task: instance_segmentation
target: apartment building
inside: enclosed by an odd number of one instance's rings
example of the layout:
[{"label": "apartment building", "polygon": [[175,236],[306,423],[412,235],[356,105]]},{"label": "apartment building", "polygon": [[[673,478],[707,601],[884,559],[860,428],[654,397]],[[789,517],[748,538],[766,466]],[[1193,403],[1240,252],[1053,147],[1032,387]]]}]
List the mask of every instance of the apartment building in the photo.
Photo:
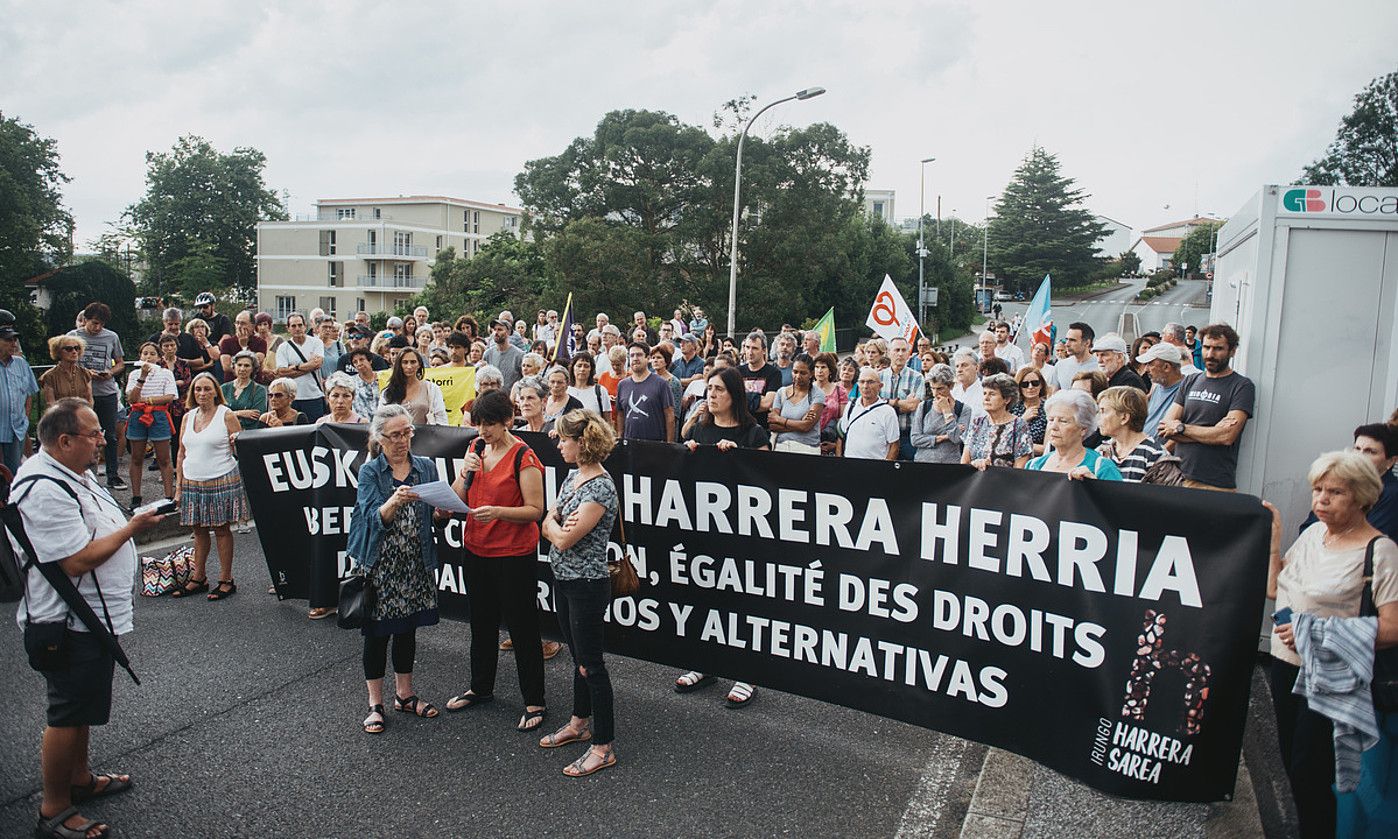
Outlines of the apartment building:
[{"label": "apartment building", "polygon": [[489,236],[503,230],[520,235],[521,210],[513,207],[439,196],[400,196],[395,198],[325,199],[316,202],[313,215],[287,222],[262,222],[257,225],[258,309],[270,313],[281,323],[293,311],[305,312],[318,307],[342,320],[358,311],[393,311],[395,304],[419,292],[430,278],[430,269],[438,253],[451,246],[459,256],[473,256]]}]

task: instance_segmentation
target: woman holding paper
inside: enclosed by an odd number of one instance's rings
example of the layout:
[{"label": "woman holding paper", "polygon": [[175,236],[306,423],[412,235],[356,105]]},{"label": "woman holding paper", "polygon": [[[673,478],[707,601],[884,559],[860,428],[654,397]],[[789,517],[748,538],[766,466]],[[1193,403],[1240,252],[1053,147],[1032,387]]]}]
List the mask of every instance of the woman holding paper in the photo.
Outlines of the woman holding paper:
[{"label": "woman holding paper", "polygon": [[498,660],[498,630],[502,616],[512,638],[524,709],[516,729],[533,732],[545,719],[543,656],[538,618],[536,565],[539,536],[538,522],[544,512],[543,468],[536,454],[509,431],[514,409],[504,390],[491,390],[477,397],[471,410],[479,435],[466,454],[454,485],[458,495],[472,510],[462,534],[471,627],[471,676],[469,688],[448,700],[448,711],[461,711],[493,700]]},{"label": "woman holding paper", "polygon": [[417,628],[436,624],[439,619],[435,573],[438,563],[432,526],[433,508],[419,499],[412,487],[439,479],[434,461],[411,454],[413,427],[411,414],[402,405],[384,405],[377,409],[369,427],[369,460],[360,468],[355,509],[346,550],[357,566],[365,570],[376,596],[374,606],[360,631],[364,638],[363,663],[370,712],[361,725],[366,733],[377,734],[385,730],[383,688],[390,638],[395,680],[394,710],[424,718],[438,717],[438,708],[416,696],[413,683]]}]

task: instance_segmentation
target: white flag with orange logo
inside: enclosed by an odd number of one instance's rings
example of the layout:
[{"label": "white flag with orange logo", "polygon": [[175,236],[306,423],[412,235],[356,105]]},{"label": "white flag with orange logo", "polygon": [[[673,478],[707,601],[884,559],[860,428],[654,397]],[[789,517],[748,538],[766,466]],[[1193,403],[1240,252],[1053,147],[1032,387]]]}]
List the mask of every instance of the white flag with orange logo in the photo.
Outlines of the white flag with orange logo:
[{"label": "white flag with orange logo", "polygon": [[875,334],[887,340],[897,337],[903,337],[915,345],[915,339],[919,331],[915,315],[906,302],[891,278],[887,273],[871,308],[866,324]]}]

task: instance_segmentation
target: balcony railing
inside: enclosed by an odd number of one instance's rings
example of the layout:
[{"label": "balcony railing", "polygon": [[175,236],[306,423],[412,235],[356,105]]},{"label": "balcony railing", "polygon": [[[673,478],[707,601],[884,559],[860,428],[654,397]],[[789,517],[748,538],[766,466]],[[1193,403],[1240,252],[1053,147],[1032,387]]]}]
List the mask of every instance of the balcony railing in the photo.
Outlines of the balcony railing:
[{"label": "balcony railing", "polygon": [[427,248],[423,246],[418,246],[394,244],[360,244],[355,248],[359,255],[394,257],[427,258]]},{"label": "balcony railing", "polygon": [[426,277],[418,276],[411,276],[407,277],[387,275],[366,276],[362,275],[357,277],[357,286],[367,288],[394,289],[419,289],[423,287]]}]

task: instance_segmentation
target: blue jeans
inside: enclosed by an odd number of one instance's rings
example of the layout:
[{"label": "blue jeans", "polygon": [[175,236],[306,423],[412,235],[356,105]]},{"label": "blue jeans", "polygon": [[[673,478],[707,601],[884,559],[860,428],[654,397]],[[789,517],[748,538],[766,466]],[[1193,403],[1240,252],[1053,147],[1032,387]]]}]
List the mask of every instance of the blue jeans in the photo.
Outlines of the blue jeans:
[{"label": "blue jeans", "polygon": [[[611,600],[611,582],[607,577],[599,580],[555,580],[557,614],[561,632],[573,658],[573,715],[580,718],[592,717],[593,743],[599,746],[609,745],[614,740],[614,700],[611,682],[603,660],[604,642],[604,617]],[[587,675],[583,677],[579,667],[586,669]]]},{"label": "blue jeans", "polygon": [[10,442],[0,443],[0,456],[3,460],[4,465],[9,468],[12,474],[18,470],[21,464],[24,446],[23,439],[18,439]]}]

